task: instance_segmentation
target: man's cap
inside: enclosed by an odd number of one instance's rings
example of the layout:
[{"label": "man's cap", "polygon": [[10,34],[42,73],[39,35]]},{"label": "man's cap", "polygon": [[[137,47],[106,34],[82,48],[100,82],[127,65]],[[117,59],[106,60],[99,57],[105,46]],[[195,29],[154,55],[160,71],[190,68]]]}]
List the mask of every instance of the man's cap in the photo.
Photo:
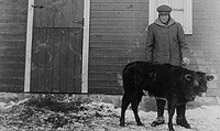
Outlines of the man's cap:
[{"label": "man's cap", "polygon": [[172,8],[167,5],[162,5],[157,8],[157,12],[160,12],[158,13],[162,12],[166,12],[170,13],[172,10]]}]

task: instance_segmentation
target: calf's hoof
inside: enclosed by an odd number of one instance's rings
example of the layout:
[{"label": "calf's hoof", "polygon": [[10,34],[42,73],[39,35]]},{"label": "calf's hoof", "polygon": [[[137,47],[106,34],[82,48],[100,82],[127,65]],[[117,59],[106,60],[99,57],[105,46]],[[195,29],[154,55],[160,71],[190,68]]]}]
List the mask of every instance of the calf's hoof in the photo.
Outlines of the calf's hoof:
[{"label": "calf's hoof", "polygon": [[125,124],[123,123],[118,124],[122,127],[125,127]]},{"label": "calf's hoof", "polygon": [[186,129],[190,129],[191,128],[189,124],[185,118],[181,119],[177,119],[176,121],[177,125],[179,125],[186,128]]},{"label": "calf's hoof", "polygon": [[165,120],[156,120],[152,122],[151,125],[152,127],[156,127],[157,126],[165,123]]},{"label": "calf's hoof", "polygon": [[175,131],[173,128],[171,129],[168,130],[170,131]]}]

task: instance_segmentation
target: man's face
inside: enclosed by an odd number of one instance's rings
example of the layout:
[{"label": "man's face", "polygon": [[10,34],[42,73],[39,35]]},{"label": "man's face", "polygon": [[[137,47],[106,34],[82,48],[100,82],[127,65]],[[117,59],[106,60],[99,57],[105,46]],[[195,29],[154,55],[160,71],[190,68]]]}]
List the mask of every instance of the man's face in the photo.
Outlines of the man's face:
[{"label": "man's face", "polygon": [[160,19],[162,23],[167,23],[169,19],[169,13],[165,12],[160,12],[159,16],[159,20]]}]

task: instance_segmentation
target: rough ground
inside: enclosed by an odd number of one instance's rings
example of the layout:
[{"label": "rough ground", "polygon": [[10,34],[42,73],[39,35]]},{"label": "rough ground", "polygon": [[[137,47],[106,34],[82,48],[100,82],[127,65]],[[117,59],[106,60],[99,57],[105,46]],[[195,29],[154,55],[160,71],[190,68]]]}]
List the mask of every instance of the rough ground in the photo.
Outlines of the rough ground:
[{"label": "rough ground", "polygon": [[[133,112],[129,109],[126,113],[126,127],[119,127],[120,108],[117,108],[112,104],[88,100],[87,102],[82,102],[78,100],[73,97],[66,96],[42,95],[30,95],[22,99],[0,99],[0,131],[167,131],[167,124],[162,125],[155,128],[151,127],[150,124],[155,117],[156,116],[156,112],[145,112],[140,110],[139,112],[142,122],[146,125],[143,127],[138,127],[134,121]],[[186,129],[176,125],[173,127],[178,131],[219,131],[220,127],[220,106],[203,106],[201,107],[187,110],[187,116],[188,120],[192,127],[192,129]],[[165,117],[167,118],[167,114]],[[174,121],[175,124],[175,118]]]}]

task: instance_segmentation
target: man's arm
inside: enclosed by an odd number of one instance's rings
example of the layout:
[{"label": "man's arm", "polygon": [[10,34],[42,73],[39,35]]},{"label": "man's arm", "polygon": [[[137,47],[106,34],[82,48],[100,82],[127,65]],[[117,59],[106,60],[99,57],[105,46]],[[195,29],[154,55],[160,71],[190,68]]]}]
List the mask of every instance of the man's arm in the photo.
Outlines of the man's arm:
[{"label": "man's arm", "polygon": [[148,61],[152,62],[152,59],[153,55],[152,57],[153,53],[152,55],[153,49],[154,38],[153,33],[152,26],[151,24],[148,28],[146,44],[145,49],[145,53],[146,61]]},{"label": "man's arm", "polygon": [[177,27],[178,25],[178,39],[180,47],[182,59],[182,64],[185,65],[189,65],[190,59],[189,61],[189,56],[190,52],[188,44],[187,44],[184,31],[180,23],[178,23]]}]

